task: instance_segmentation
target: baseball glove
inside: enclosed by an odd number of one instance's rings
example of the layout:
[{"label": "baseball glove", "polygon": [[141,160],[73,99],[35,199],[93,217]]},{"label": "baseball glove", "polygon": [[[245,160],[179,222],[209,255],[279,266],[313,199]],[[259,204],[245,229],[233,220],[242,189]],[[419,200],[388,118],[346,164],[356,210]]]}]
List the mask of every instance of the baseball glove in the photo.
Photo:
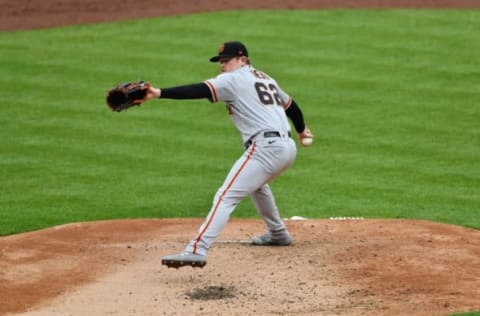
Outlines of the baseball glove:
[{"label": "baseball glove", "polygon": [[139,81],[137,82],[133,82],[121,84],[112,89],[108,91],[108,94],[106,98],[106,102],[108,106],[112,111],[119,112],[126,110],[131,107],[138,106],[146,100],[146,96],[148,91],[150,87],[150,82]]}]

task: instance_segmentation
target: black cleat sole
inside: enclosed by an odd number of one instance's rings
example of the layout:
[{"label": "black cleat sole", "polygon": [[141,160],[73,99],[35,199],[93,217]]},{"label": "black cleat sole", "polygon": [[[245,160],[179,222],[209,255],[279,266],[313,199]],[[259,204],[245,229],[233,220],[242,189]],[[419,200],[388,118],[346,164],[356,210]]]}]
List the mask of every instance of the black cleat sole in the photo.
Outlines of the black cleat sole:
[{"label": "black cleat sole", "polygon": [[173,268],[177,269],[186,266],[190,266],[194,268],[202,268],[208,263],[204,261],[188,261],[168,260],[162,260],[162,264],[167,266],[169,268]]}]

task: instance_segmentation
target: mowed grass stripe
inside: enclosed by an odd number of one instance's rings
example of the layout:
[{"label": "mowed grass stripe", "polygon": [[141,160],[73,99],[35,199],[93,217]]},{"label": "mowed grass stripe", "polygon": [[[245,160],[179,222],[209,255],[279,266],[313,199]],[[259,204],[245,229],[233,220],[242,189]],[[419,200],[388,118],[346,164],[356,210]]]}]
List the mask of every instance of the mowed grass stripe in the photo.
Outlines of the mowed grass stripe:
[{"label": "mowed grass stripe", "polygon": [[[115,84],[130,80],[147,79],[160,86],[198,82],[217,74],[219,66],[207,62],[222,40],[240,39],[248,44],[254,64],[272,75],[299,102],[316,137],[315,146],[299,150],[297,164],[272,185],[283,216],[301,215],[308,217],[351,216],[430,219],[480,228],[478,187],[480,179],[479,157],[479,93],[475,82],[480,72],[478,51],[480,15],[476,10],[326,10],[322,11],[235,11],[8,33],[1,33],[0,84],[9,87],[0,96],[3,105],[0,111],[0,132],[5,136],[1,142],[2,183],[7,183],[0,197],[0,235],[74,221],[124,217],[155,217],[204,216],[229,167],[242,151],[240,138],[230,122],[222,104],[211,105],[206,101],[160,101],[150,103],[121,114],[108,112],[104,102],[105,90]],[[244,201],[233,216],[246,217],[257,216],[250,201]],[[232,19],[238,27],[231,29]]]},{"label": "mowed grass stripe", "polygon": [[[365,109],[370,107],[362,107],[362,102],[372,102],[368,94],[373,90],[382,90],[389,91],[393,89],[409,98],[408,103],[398,104],[404,108],[409,106],[413,111],[416,106],[421,108],[426,104],[431,104],[438,109],[438,92],[445,98],[457,101],[464,93],[478,97],[478,92],[471,93],[467,88],[462,87],[459,94],[458,88],[449,86],[453,82],[462,84],[461,70],[459,75],[443,70],[435,71],[437,66],[434,62],[450,55],[453,47],[444,44],[434,48],[428,47],[419,49],[415,44],[408,48],[404,42],[393,44],[377,42],[372,46],[364,39],[356,36],[355,44],[359,44],[360,49],[355,49],[356,56],[351,56],[351,51],[346,49],[346,56],[341,49],[332,62],[325,58],[324,63],[333,65],[330,72],[323,72],[321,77],[327,80],[333,80],[332,86],[344,86],[350,89],[347,93],[349,97],[342,101],[348,104],[354,104],[359,108]],[[372,152],[362,155],[355,160],[348,160],[347,164],[341,167],[348,170],[349,174],[361,166],[369,168],[370,172],[378,175],[384,173],[374,166],[385,161],[393,155],[397,155],[397,163],[406,161],[405,148],[417,147],[417,151],[413,152],[416,157],[424,155],[427,160],[421,163],[415,159],[413,164],[406,167],[402,166],[402,172],[409,172],[417,176],[413,179],[406,178],[406,185],[413,183],[419,185],[431,183],[431,191],[440,189],[431,182],[436,181],[448,192],[451,188],[445,185],[450,183],[454,184],[459,180],[471,179],[464,188],[460,190],[467,198],[475,192],[475,184],[478,184],[478,168],[473,170],[475,176],[458,177],[451,175],[440,176],[437,174],[451,167],[447,164],[433,169],[429,166],[436,166],[438,161],[445,160],[445,150],[452,152],[452,165],[456,165],[459,149],[463,150],[462,159],[472,153],[469,166],[475,167],[474,155],[477,154],[473,146],[471,136],[478,134],[478,130],[467,131],[461,140],[468,145],[467,150],[460,146],[450,149],[451,141],[442,146],[438,137],[442,135],[454,139],[459,137],[453,133],[464,130],[465,125],[472,126],[471,110],[466,109],[468,116],[458,117],[458,128],[453,121],[453,125],[451,113],[446,112],[443,117],[438,117],[434,130],[421,127],[431,123],[432,116],[419,117],[413,124],[411,115],[405,120],[406,124],[397,123],[397,131],[389,134],[391,126],[382,125],[380,129],[372,132],[371,128],[382,119],[389,122],[398,117],[398,113],[390,113],[388,98],[383,100],[382,112],[377,114],[357,112],[355,118],[363,122],[369,119],[367,135],[357,134],[365,152],[373,148],[379,149],[379,134],[393,141],[392,136],[398,135],[398,141],[403,142],[397,145],[393,142],[385,147],[385,156],[381,150],[377,150],[375,154],[377,158],[370,156]],[[376,70],[368,66],[370,60],[382,60],[382,56],[375,53],[381,53],[387,56],[391,53],[397,53],[404,56],[393,65],[388,63],[389,68],[385,69],[382,64]],[[404,58],[408,61],[408,54],[416,58],[427,58],[433,69],[428,68],[428,62],[418,63],[423,71],[418,74],[412,74],[412,68],[407,61],[404,66],[399,62]],[[432,35],[436,39],[448,38],[449,34],[427,32],[408,40],[415,43],[425,38],[431,40]],[[417,129],[415,143],[405,146],[405,139],[395,132],[403,132],[405,136],[411,133],[412,127]],[[399,25],[393,25],[395,29],[390,29],[383,24],[380,31],[386,36],[394,36]],[[341,68],[346,72],[339,72],[335,67],[339,61],[347,62],[353,58],[355,64],[351,63]],[[414,79],[405,82],[398,80],[402,70],[405,74],[405,79]],[[446,108],[455,106],[444,101]],[[401,66],[400,70],[395,72],[392,68]],[[464,120],[471,121],[470,125],[463,124]],[[473,172],[471,170],[463,170],[463,174]],[[352,113],[352,109],[349,107],[344,111]],[[437,97],[430,98],[432,93],[437,93]],[[372,139],[364,138],[373,135],[378,135]],[[418,134],[425,139],[419,141]],[[427,159],[435,155],[437,159]],[[402,46],[401,52],[395,51]],[[449,126],[450,130],[446,130],[444,126]],[[366,161],[374,162],[371,166]],[[369,25],[371,31],[376,29]],[[388,76],[393,72],[396,76]],[[366,60],[363,56],[358,53],[364,53]],[[445,83],[440,82],[445,77]],[[344,117],[340,113],[337,117]],[[464,64],[462,69],[467,69]],[[365,113],[364,117],[358,116]],[[412,153],[412,149],[406,151]],[[445,85],[446,89],[441,90]]]}]

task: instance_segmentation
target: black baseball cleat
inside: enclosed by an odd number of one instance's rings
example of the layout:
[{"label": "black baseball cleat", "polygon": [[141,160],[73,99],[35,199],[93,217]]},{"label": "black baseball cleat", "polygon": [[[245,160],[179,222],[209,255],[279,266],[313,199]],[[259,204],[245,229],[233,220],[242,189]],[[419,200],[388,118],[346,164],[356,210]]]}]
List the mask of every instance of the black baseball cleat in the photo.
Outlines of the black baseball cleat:
[{"label": "black baseball cleat", "polygon": [[162,258],[162,264],[167,266],[169,268],[175,268],[177,269],[184,266],[190,266],[194,268],[203,268],[207,263],[207,257],[204,255],[196,254],[188,252],[183,252],[183,253],[172,255],[166,256]]}]

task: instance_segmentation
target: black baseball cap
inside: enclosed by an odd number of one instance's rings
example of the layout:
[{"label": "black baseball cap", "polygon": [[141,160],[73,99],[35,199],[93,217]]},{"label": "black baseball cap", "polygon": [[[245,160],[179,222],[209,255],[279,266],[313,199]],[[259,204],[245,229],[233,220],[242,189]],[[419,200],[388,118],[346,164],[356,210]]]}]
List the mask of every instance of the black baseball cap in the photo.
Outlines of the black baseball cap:
[{"label": "black baseball cap", "polygon": [[211,62],[218,62],[220,58],[230,58],[244,56],[248,57],[248,52],[245,46],[245,45],[238,41],[233,41],[231,42],[226,42],[224,43],[220,46],[218,55],[211,58],[210,59]]}]

